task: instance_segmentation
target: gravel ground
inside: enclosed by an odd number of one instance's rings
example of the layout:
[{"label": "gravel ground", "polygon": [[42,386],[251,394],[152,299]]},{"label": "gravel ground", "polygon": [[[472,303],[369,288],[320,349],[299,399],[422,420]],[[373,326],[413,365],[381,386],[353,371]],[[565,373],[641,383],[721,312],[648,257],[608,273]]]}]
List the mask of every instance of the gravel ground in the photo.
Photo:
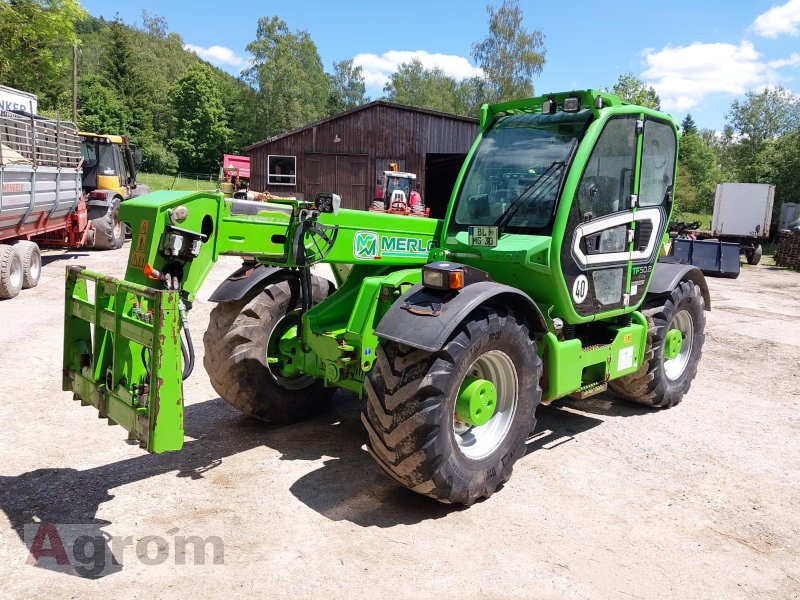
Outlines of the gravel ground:
[{"label": "gravel ground", "polygon": [[[710,280],[713,310],[708,316],[706,346],[698,377],[683,403],[670,411],[654,412],[621,402],[608,393],[583,401],[567,400],[539,409],[539,424],[508,485],[493,497],[468,509],[445,506],[400,488],[382,474],[365,451],[357,397],[340,392],[325,415],[291,427],[268,426],[239,415],[215,395],[202,368],[202,336],[211,306],[206,300],[217,284],[238,265],[234,259],[220,261],[201,292],[190,322],[198,353],[198,369],[185,386],[187,443],[181,452],[152,456],[129,444],[121,427],[110,427],[60,389],[64,266],[78,263],[121,277],[128,251],[104,253],[47,252],[40,286],[0,305],[0,400],[6,424],[0,436],[0,526],[0,597],[178,597],[224,595],[231,597],[334,597],[701,598],[795,598],[800,596],[800,314],[800,274],[763,266],[743,269],[739,280]],[[78,525],[58,528],[67,549],[70,535],[104,536],[100,545],[83,545],[84,566],[99,573],[85,578],[51,558],[30,566],[25,543],[48,523]],[[209,540],[202,566],[189,547],[185,560],[179,550],[188,535]],[[112,547],[118,564],[101,562]],[[49,532],[43,548],[55,547]]]}]

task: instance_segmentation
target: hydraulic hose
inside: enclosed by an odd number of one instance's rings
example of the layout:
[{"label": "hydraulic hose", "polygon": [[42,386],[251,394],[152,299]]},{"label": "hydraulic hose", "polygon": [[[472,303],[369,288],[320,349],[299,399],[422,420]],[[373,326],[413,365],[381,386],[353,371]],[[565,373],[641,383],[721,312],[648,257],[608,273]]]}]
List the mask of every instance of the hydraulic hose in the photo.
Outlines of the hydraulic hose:
[{"label": "hydraulic hose", "polygon": [[181,320],[181,328],[183,336],[179,333],[183,363],[182,379],[185,380],[190,376],[194,368],[195,356],[193,344],[188,325],[187,310],[182,299],[179,303],[179,312]]},{"label": "hydraulic hose", "polygon": [[182,379],[186,381],[193,371],[195,362],[195,356],[192,339],[188,327],[184,326],[182,330],[185,337],[181,337],[181,350],[183,358],[183,368]]}]

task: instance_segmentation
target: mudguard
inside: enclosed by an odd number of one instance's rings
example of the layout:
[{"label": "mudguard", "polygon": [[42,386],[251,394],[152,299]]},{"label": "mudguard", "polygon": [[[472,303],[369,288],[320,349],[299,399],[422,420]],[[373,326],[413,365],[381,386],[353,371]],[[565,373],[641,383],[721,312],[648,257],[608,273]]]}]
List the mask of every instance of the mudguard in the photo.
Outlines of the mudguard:
[{"label": "mudguard", "polygon": [[[96,190],[87,195],[87,199],[86,203],[87,207],[105,207],[106,209],[111,206],[115,199],[121,199],[118,192],[113,190],[105,190],[102,189]],[[104,198],[91,197],[94,196],[99,196],[100,193],[104,194]]]},{"label": "mudguard", "polygon": [[284,269],[280,267],[266,266],[261,264],[245,263],[236,271],[228,277],[228,279],[218,286],[209,299],[211,302],[222,303],[232,302],[240,300],[246,296],[249,292],[259,286],[265,285],[267,279],[273,276]]},{"label": "mudguard", "polygon": [[87,194],[86,204],[88,217],[90,220],[105,217],[115,204],[118,206],[121,199],[117,191],[111,190],[96,190],[90,194],[98,195],[103,192],[106,196],[102,198],[91,198]]},{"label": "mudguard", "polygon": [[706,311],[711,311],[711,303],[710,294],[705,277],[700,269],[695,266],[659,260],[654,269],[646,298],[651,298],[669,294],[682,281],[692,281],[700,288],[704,301]]},{"label": "mudguard", "polygon": [[[487,280],[470,285],[457,292],[435,292],[418,284],[412,287],[394,303],[375,329],[375,333],[379,337],[431,352],[440,350],[452,333],[475,308],[490,301],[510,307],[524,318],[532,334],[539,334],[547,331],[546,321],[539,308],[527,294],[515,288]],[[413,309],[418,302],[421,310]],[[431,299],[435,307],[430,311]]]}]

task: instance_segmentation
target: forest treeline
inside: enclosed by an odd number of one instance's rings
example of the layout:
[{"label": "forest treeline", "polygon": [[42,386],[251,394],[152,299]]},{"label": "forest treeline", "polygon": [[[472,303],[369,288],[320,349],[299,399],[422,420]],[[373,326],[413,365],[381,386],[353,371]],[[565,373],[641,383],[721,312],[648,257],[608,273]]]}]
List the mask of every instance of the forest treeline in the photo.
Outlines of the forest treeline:
[{"label": "forest treeline", "polygon": [[[248,145],[368,102],[363,71],[345,56],[326,68],[308,31],[291,29],[278,15],[258,18],[252,40],[246,47],[249,61],[238,78],[200,59],[162,17],[144,11],[135,24],[88,14],[77,0],[0,0],[0,83],[38,94],[41,113],[68,118],[71,112],[72,64],[73,48],[77,48],[78,126],[83,130],[107,133],[127,133],[143,151],[143,170],[156,173],[212,173],[218,168],[223,153],[239,153]],[[676,198],[682,211],[710,213],[716,184],[723,181],[763,182],[777,185],[776,212],[781,201],[800,201],[800,100],[781,86],[752,92],[731,102],[722,132],[698,128],[690,114],[683,118]],[[477,116],[480,104],[534,95],[534,78],[542,72],[547,56],[543,31],[526,28],[519,0],[502,0],[474,16],[486,22],[485,36],[471,44],[471,57],[483,75],[458,80],[415,59],[398,67],[384,86],[383,99],[456,114]],[[608,88],[630,102],[661,108],[656,90],[631,73],[624,73]]]}]

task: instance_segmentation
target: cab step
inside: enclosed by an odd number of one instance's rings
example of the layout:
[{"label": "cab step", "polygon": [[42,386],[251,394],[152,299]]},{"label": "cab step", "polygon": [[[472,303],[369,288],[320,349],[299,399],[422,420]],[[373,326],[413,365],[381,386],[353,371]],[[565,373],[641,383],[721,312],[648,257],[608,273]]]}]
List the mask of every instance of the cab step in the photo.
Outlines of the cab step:
[{"label": "cab step", "polygon": [[607,390],[607,382],[593,382],[583,386],[574,392],[570,394],[570,397],[577,399],[582,400],[603,392]]}]

